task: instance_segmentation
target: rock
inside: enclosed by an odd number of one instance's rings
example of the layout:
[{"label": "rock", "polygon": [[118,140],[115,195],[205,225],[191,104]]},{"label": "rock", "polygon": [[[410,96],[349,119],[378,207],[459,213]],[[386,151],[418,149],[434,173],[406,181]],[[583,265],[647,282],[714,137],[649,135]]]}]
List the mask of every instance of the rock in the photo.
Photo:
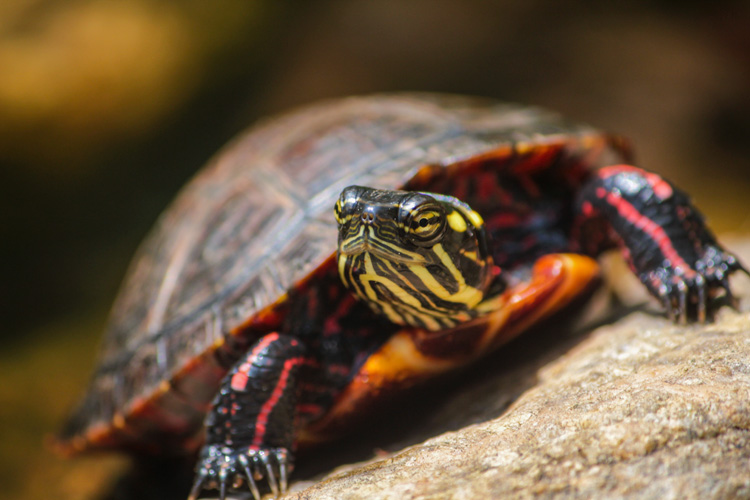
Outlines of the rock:
[{"label": "rock", "polygon": [[[739,312],[724,306],[713,324],[682,327],[671,324],[662,316],[641,309],[614,322],[582,334],[573,334],[561,339],[542,333],[534,340],[519,340],[471,374],[468,384],[437,404],[412,432],[419,436],[437,429],[453,429],[383,459],[337,471],[303,490],[307,484],[296,484],[289,500],[347,499],[594,498],[750,498],[750,313],[748,278],[734,278],[735,290],[746,299]],[[750,262],[750,241],[729,245]],[[552,345],[535,354],[541,340]],[[514,356],[529,359],[513,366]],[[510,348],[520,348],[521,354],[507,354]],[[511,364],[509,369],[491,365]]]}]

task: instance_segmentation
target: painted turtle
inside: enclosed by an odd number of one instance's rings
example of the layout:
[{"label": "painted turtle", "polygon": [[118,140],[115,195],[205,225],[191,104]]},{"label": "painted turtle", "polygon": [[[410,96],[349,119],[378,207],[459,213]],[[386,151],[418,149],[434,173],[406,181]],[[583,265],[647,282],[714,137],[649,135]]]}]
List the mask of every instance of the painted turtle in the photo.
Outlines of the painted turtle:
[{"label": "painted turtle", "polygon": [[104,447],[160,453],[200,451],[191,499],[207,488],[219,488],[222,500],[229,491],[248,490],[258,499],[262,479],[276,495],[285,492],[296,446],[329,438],[354,416],[368,411],[379,398],[475,359],[568,304],[596,281],[598,266],[591,257],[610,247],[620,246],[633,271],[673,318],[681,322],[711,319],[720,294],[731,298],[727,275],[743,266],[719,245],[686,195],[660,176],[628,165],[630,151],[623,140],[538,109],[456,96],[408,94],[341,99],[319,104],[264,122],[236,140],[186,186],[139,249],[113,310],[89,392],[62,432],[62,446],[70,452]]}]

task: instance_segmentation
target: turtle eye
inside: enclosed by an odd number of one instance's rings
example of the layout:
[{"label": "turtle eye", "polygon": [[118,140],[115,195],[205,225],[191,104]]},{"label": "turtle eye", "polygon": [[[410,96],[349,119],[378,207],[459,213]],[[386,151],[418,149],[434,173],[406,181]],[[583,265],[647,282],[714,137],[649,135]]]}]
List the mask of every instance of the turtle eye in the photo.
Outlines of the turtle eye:
[{"label": "turtle eye", "polygon": [[404,225],[404,232],[408,240],[418,246],[429,247],[437,243],[442,237],[445,231],[446,225],[446,215],[444,210],[438,203],[427,203],[412,210]]},{"label": "turtle eye", "polygon": [[334,207],[334,215],[338,224],[344,226],[351,218],[352,213],[356,207],[358,201],[360,197],[359,188],[355,186],[350,186],[343,190]]}]

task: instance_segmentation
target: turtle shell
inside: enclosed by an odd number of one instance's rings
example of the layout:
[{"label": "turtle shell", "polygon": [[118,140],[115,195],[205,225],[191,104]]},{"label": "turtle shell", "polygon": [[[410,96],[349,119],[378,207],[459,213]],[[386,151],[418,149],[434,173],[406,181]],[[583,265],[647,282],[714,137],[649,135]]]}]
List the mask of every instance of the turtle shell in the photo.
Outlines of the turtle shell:
[{"label": "turtle shell", "polygon": [[[264,316],[284,301],[288,291],[313,275],[335,252],[338,230],[331,210],[343,188],[354,184],[389,189],[407,188],[423,169],[460,168],[462,162],[503,149],[509,154],[546,144],[575,144],[580,148],[596,148],[622,156],[610,138],[588,126],[569,123],[549,111],[481,99],[431,94],[399,94],[347,98],[319,103],[260,123],[228,145],[184,188],[160,219],[136,254],[112,311],[89,392],[62,435],[75,448],[121,446],[136,435],[154,431],[151,426],[138,427],[138,419],[165,420],[162,427],[186,435],[196,430],[226,368],[209,355],[232,340],[235,346],[250,344],[254,324],[272,320]],[[159,408],[171,407],[169,412],[153,414],[157,406],[147,403],[161,397]],[[192,387],[187,381],[199,378],[207,383]],[[184,377],[188,371],[200,376]]]}]

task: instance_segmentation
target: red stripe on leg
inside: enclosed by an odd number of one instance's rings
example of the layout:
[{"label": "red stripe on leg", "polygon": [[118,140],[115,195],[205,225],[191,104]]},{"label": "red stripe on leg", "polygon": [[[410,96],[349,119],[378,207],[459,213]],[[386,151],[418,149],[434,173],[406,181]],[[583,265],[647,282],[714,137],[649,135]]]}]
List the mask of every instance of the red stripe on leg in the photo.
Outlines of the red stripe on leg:
[{"label": "red stripe on leg", "polygon": [[249,359],[240,366],[232,377],[230,385],[233,390],[240,391],[245,391],[248,380],[248,374],[252,364],[252,360],[263,350],[268,347],[268,345],[277,340],[279,337],[278,333],[272,333],[262,338],[246,359]]},{"label": "red stripe on leg", "polygon": [[266,428],[269,416],[276,404],[277,404],[288,384],[289,373],[293,367],[303,362],[306,359],[302,357],[297,357],[286,360],[278,381],[272,393],[263,405],[259,414],[256,420],[254,437],[252,445],[257,446],[261,445],[266,432]]},{"label": "red stripe on leg", "polygon": [[636,227],[648,235],[657,245],[664,256],[676,267],[681,267],[687,276],[691,276],[695,274],[691,267],[681,258],[663,228],[641,213],[630,203],[621,197],[613,193],[609,192],[605,196],[606,201],[616,209],[620,215]]}]

